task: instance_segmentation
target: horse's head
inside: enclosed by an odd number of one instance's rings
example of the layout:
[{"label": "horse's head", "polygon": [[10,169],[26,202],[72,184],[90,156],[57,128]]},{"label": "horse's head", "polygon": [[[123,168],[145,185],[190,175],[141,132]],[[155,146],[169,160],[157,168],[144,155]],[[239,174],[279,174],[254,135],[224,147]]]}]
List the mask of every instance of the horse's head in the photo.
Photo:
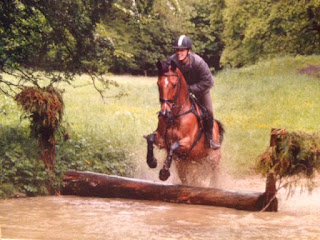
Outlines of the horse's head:
[{"label": "horse's head", "polygon": [[173,61],[169,62],[162,62],[158,61],[157,64],[159,78],[158,76],[158,82],[157,82],[159,90],[161,107],[161,111],[159,112],[160,116],[167,118],[172,118],[172,110],[176,107],[180,107],[177,106],[178,102],[179,92],[181,89],[181,77],[183,77],[181,73],[178,69],[176,65]]}]

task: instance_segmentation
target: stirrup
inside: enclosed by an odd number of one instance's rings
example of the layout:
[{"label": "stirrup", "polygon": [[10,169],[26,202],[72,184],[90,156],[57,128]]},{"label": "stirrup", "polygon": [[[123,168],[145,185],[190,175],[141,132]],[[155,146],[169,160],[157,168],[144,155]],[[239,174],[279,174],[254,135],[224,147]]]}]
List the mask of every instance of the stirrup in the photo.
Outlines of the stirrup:
[{"label": "stirrup", "polygon": [[211,140],[210,138],[209,143],[209,147],[214,150],[216,150],[220,148],[221,146],[220,145],[215,143],[212,138]]}]

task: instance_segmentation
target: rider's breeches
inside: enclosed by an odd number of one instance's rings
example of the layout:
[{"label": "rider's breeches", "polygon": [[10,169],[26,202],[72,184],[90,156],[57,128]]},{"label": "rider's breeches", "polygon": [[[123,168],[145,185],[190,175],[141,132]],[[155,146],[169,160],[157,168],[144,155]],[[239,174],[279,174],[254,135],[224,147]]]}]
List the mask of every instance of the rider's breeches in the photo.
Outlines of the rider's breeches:
[{"label": "rider's breeches", "polygon": [[207,110],[208,116],[209,119],[213,119],[214,118],[213,113],[213,109],[212,98],[210,92],[205,93],[202,97],[201,95],[200,99],[199,97],[198,100],[202,106],[203,105]]}]

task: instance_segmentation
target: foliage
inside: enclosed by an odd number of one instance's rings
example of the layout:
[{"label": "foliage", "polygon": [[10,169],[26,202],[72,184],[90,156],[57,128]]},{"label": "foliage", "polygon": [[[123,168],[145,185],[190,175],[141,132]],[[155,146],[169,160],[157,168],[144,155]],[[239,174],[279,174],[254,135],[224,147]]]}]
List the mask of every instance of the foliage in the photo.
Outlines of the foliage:
[{"label": "foliage", "polygon": [[37,137],[43,133],[48,132],[43,129],[48,129],[54,133],[59,127],[62,120],[64,105],[61,93],[61,91],[56,90],[50,86],[43,89],[32,87],[27,87],[23,89],[20,93],[16,95],[15,99],[17,102],[30,117],[32,120],[32,133]]},{"label": "foliage", "polygon": [[130,168],[133,168],[127,160],[126,162],[126,152],[121,149],[114,149],[111,145],[106,143],[100,139],[94,138],[88,135],[87,138],[77,135],[72,135],[72,139],[66,142],[60,142],[57,146],[56,167],[56,171],[60,173],[64,173],[68,169],[73,169],[85,171],[91,171],[101,173],[112,174],[122,176],[126,175],[130,177]]},{"label": "foliage", "polygon": [[[316,0],[297,1],[291,0],[281,1],[269,0],[257,2],[253,0],[217,0],[213,1],[205,0],[198,1],[192,0],[181,1],[177,0],[141,0],[137,1],[121,0],[90,0],[36,1],[16,0],[14,1],[1,1],[0,6],[0,70],[14,75],[21,80],[36,85],[42,82],[41,77],[22,67],[31,67],[47,71],[46,77],[52,83],[63,81],[72,82],[75,74],[90,73],[95,81],[100,80],[104,89],[113,83],[99,74],[109,71],[116,73],[146,74],[151,75],[155,74],[155,62],[172,54],[171,43],[179,34],[187,34],[193,39],[196,52],[202,55],[214,72],[226,66],[239,67],[254,63],[260,60],[286,54],[301,55],[319,54],[320,22],[320,3]],[[0,83],[0,89],[8,94],[14,89],[15,84],[7,80],[2,73]],[[11,91],[6,90],[2,85],[11,86]]]},{"label": "foliage", "polygon": [[222,35],[224,27],[223,18],[223,11],[225,7],[225,3],[224,0],[215,0],[217,1],[203,0],[205,1],[196,2],[194,5],[194,9],[190,15],[190,21],[193,25],[195,29],[190,29],[190,35],[194,42],[196,52],[201,55],[211,68],[212,68],[213,72],[221,69],[220,63],[220,59],[224,46]]},{"label": "foliage", "polygon": [[67,169],[86,170],[103,173],[119,175],[130,175],[130,163],[125,161],[126,157],[123,150],[110,150],[109,145],[103,144],[96,139],[88,139],[72,134],[72,140],[66,142],[61,139],[57,142],[57,151],[55,169],[55,173],[46,170],[43,162],[38,160],[37,154],[34,150],[38,143],[30,138],[30,134],[27,128],[13,127],[0,127],[0,198],[8,197],[12,197],[18,193],[24,193],[29,196],[42,195],[48,195],[47,186],[59,191],[63,174]]},{"label": "foliage", "polygon": [[47,169],[54,170],[55,150],[56,139],[55,138],[55,132],[61,127],[64,105],[62,97],[61,92],[54,89],[54,88],[50,86],[43,89],[32,87],[25,87],[20,93],[16,95],[15,99],[17,102],[29,116],[31,120],[31,132],[33,136],[39,140],[39,158],[42,158],[44,162]]},{"label": "foliage", "polygon": [[320,135],[315,133],[311,134],[303,132],[299,132],[295,131],[290,133],[283,129],[279,129],[275,136],[276,136],[276,145],[269,148],[261,155],[260,160],[258,167],[259,171],[265,174],[270,172],[274,173],[276,177],[281,178],[289,177],[295,175],[301,175],[306,177],[311,178],[316,170],[320,171]]},{"label": "foliage", "polygon": [[[0,6],[1,19],[0,24],[0,91],[10,96],[14,96],[18,90],[16,88],[24,87],[30,85],[30,83],[39,88],[43,85],[50,85],[63,81],[71,83],[75,75],[85,72],[91,73],[93,83],[99,80],[104,88],[112,83],[98,75],[104,73],[108,70],[109,65],[107,55],[112,47],[108,40],[97,37],[95,37],[95,26],[100,20],[102,15],[107,14],[110,7],[111,1],[96,0],[66,0],[60,1],[50,0],[46,1],[28,0],[17,0],[13,1],[1,1]],[[10,81],[4,73],[14,76],[18,80],[14,82]],[[34,69],[41,69],[46,71],[46,74],[39,75]]]},{"label": "foliage", "polygon": [[154,1],[117,1],[112,7],[112,13],[103,19],[97,32],[100,36],[104,36],[110,39],[114,44],[113,63],[110,71],[117,73],[128,73],[135,74],[154,75],[156,71],[155,62],[159,59],[167,57],[171,52],[171,41],[176,37],[173,32],[177,29],[182,26],[179,11],[180,8],[179,1],[156,0]]},{"label": "foliage", "polygon": [[4,183],[6,184],[1,184],[0,187],[0,199],[3,198],[12,198],[16,195],[14,194],[18,191],[14,188],[16,187],[11,183]]},{"label": "foliage", "polygon": [[255,63],[261,59],[268,59],[276,56],[290,54],[295,55],[300,54],[307,55],[319,53],[319,12],[319,2],[315,0],[299,1],[288,0],[284,1],[269,0],[258,3],[252,0],[241,1],[237,0],[219,0],[211,1],[205,0],[197,1],[193,0],[181,1],[156,0],[152,1],[137,1],[133,2],[120,0],[116,2],[117,9],[113,6],[114,11],[103,21],[102,25],[107,26],[104,32],[112,39],[115,49],[111,71],[116,73],[155,74],[155,60],[169,56],[172,52],[170,47],[174,38],[181,34],[187,34],[194,40],[194,51],[198,53],[206,60],[213,71],[227,66],[238,67]]},{"label": "foliage", "polygon": [[261,59],[273,57],[281,55],[291,54],[295,55],[299,54],[303,55],[316,54],[320,54],[320,20],[320,4],[318,0],[295,1],[293,0],[279,1],[270,0],[257,2],[253,0],[247,0],[243,1],[236,0],[228,2],[224,15],[225,28],[223,38],[226,44],[221,61],[224,66],[229,65],[237,67],[254,63]]},{"label": "foliage", "polygon": [[36,147],[36,142],[29,138],[28,133],[25,129],[17,128],[7,128],[1,127],[0,138],[0,156],[1,176],[0,181],[1,185],[0,188],[4,195],[12,197],[13,191],[23,192],[30,196],[42,194],[46,194],[47,192],[45,185],[48,176],[44,168],[42,161],[38,162],[36,153],[32,150]]},{"label": "foliage", "polygon": [[135,2],[117,0],[112,6],[111,13],[106,16],[100,24],[97,30],[97,34],[102,37],[109,39],[113,44],[114,50],[111,56],[113,60],[109,71],[116,73],[125,73],[151,75],[155,75],[156,71],[155,62],[159,59],[164,59],[172,54],[172,42],[178,35],[187,34],[193,38],[196,47],[195,49],[199,54],[203,55],[210,65],[215,69],[220,69],[219,61],[223,45],[221,42],[221,34],[223,29],[222,16],[223,0],[215,1],[200,1],[188,0],[183,2],[175,0],[133,1]]}]

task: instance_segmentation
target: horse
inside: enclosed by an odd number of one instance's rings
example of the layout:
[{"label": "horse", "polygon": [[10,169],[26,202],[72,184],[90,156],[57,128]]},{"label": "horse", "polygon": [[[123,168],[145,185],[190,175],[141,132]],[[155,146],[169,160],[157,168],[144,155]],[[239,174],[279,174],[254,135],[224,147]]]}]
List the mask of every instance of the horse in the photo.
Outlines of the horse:
[{"label": "horse", "polygon": [[[209,147],[207,143],[203,128],[202,116],[199,105],[195,102],[195,98],[189,92],[187,83],[182,73],[173,61],[169,62],[157,62],[158,74],[158,79],[157,83],[160,97],[161,109],[158,114],[158,126],[156,131],[146,136],[147,144],[147,163],[150,168],[157,168],[157,160],[154,156],[154,144],[160,149],[166,149],[167,155],[164,164],[159,173],[160,180],[165,181],[170,177],[170,169],[173,159],[175,160],[177,171],[182,184],[193,185],[203,185],[203,183],[196,183],[200,176],[207,173],[195,172],[193,165],[201,166],[206,162],[205,171],[209,170],[209,175],[212,174],[219,164],[221,157],[221,149],[214,150]],[[223,139],[224,129],[220,121],[214,120],[213,131],[213,138],[216,143],[221,144]]]}]

